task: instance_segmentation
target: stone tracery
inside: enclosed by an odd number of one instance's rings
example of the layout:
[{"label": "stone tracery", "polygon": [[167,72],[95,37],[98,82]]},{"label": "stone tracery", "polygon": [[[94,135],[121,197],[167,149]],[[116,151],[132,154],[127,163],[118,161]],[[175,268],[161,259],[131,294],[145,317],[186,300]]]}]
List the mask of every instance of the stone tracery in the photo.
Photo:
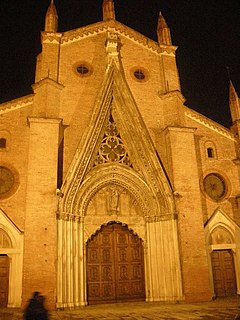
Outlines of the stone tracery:
[{"label": "stone tracery", "polygon": [[94,164],[94,166],[101,164],[110,162],[114,162],[121,163],[126,165],[131,166],[131,162],[128,155],[123,142],[121,138],[115,122],[111,114],[110,114],[107,126],[97,155]]}]

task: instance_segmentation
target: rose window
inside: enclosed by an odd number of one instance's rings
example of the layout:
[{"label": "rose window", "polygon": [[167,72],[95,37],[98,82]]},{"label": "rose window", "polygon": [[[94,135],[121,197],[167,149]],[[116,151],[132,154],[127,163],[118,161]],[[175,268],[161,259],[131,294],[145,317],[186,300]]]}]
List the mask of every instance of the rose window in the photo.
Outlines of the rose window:
[{"label": "rose window", "polygon": [[105,133],[98,152],[96,162],[95,160],[95,165],[103,163],[114,162],[122,163],[130,166],[131,165],[130,160],[123,143],[115,123],[111,115],[105,132]]}]

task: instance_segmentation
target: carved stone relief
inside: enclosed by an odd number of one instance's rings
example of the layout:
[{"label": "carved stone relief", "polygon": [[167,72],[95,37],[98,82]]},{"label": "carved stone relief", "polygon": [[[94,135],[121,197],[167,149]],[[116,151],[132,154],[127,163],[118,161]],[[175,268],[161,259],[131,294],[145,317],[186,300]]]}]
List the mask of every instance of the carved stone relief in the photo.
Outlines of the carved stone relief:
[{"label": "carved stone relief", "polygon": [[233,243],[231,235],[225,228],[221,227],[216,227],[218,228],[214,229],[212,233],[211,232],[210,243],[211,245],[222,244],[229,244]]},{"label": "carved stone relief", "polygon": [[128,190],[121,186],[117,185],[108,185],[97,192],[89,202],[86,215],[95,216],[93,217],[100,216],[118,217],[121,216],[131,216],[142,215],[141,209],[137,201],[134,197]]}]

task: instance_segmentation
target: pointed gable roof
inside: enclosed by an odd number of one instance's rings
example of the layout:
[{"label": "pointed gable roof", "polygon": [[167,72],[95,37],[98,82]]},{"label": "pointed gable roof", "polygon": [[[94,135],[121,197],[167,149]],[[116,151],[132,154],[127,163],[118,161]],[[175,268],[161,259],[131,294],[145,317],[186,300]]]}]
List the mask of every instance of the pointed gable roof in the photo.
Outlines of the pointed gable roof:
[{"label": "pointed gable roof", "polygon": [[64,32],[62,36],[61,43],[63,45],[67,45],[85,38],[90,37],[96,35],[100,33],[112,32],[122,36],[136,43],[137,44],[142,46],[155,53],[159,54],[165,52],[169,54],[175,54],[177,47],[172,45],[167,45],[162,44],[160,45],[155,41],[143,35],[131,28],[111,18],[110,20],[99,22],[89,25],[72,30]]},{"label": "pointed gable roof", "polygon": [[[94,111],[90,122],[89,129],[85,134],[78,147],[62,188],[63,198],[60,199],[62,211],[71,215],[84,214],[87,204],[83,205],[86,197],[87,189],[95,180],[96,186],[91,189],[96,191],[96,188],[100,188],[100,179],[104,183],[128,183],[131,187],[133,193],[139,195],[138,199],[141,204],[142,210],[146,216],[161,216],[174,214],[174,208],[172,195],[172,191],[167,178],[159,161],[150,136],[126,81],[120,63],[115,59],[110,59],[108,63],[101,89],[96,100]],[[110,112],[116,123],[125,147],[129,155],[133,168],[127,165],[114,162],[101,165],[93,168],[93,164],[97,156],[98,151],[104,136],[106,125],[109,119]]]}]

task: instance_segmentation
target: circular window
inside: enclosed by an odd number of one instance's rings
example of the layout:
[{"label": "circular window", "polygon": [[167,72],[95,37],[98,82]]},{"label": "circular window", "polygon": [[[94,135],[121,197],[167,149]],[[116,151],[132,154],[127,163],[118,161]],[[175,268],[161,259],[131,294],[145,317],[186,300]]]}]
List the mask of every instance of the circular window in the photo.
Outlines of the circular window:
[{"label": "circular window", "polygon": [[135,67],[131,69],[130,72],[133,79],[139,82],[144,82],[148,80],[149,78],[149,72],[145,69],[141,67]]},{"label": "circular window", "polygon": [[218,174],[214,173],[209,173],[203,180],[203,186],[204,190],[206,193],[212,200],[217,201],[223,199],[227,192],[227,188],[226,183],[223,177]]},{"label": "circular window", "polygon": [[144,80],[145,79],[145,75],[143,71],[139,69],[135,71],[134,72],[135,79],[136,78],[139,80]]},{"label": "circular window", "polygon": [[91,75],[92,73],[92,67],[86,62],[79,62],[75,64],[74,63],[73,69],[75,73],[76,74],[81,77],[86,77]]},{"label": "circular window", "polygon": [[0,195],[3,195],[7,193],[11,190],[14,185],[15,180],[14,177],[13,173],[7,168],[2,166],[0,166]]},{"label": "circular window", "polygon": [[77,72],[82,75],[87,75],[85,74],[89,73],[89,70],[87,66],[83,64],[79,64],[81,65],[77,66]]},{"label": "circular window", "polygon": [[9,169],[9,166],[1,165],[0,168],[0,199],[3,199],[8,197],[12,195],[17,189],[19,185],[19,177],[17,172],[11,165]]}]

